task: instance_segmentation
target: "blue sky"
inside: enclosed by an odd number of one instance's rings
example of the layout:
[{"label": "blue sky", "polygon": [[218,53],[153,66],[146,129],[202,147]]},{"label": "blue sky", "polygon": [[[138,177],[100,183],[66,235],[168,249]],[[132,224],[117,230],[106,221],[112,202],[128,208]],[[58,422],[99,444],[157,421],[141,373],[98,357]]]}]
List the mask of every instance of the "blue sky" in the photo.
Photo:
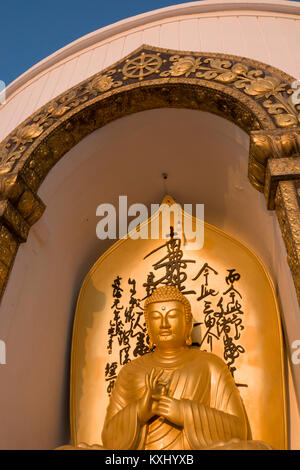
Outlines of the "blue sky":
[{"label": "blue sky", "polygon": [[53,0],[13,0],[7,1],[1,0],[0,50],[1,54],[0,67],[0,77],[7,85],[32,66],[55,51],[82,36],[100,28],[125,18],[156,9],[185,2],[181,0]]}]

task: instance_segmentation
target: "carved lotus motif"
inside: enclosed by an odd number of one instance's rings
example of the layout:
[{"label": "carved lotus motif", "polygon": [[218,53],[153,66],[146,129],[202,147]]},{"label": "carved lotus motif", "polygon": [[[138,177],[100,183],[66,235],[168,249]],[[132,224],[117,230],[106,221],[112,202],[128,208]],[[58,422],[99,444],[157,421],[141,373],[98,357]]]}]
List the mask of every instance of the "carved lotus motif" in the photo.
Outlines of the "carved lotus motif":
[{"label": "carved lotus motif", "polygon": [[235,81],[237,77],[238,76],[234,73],[230,71],[227,71],[223,73],[216,77],[216,80],[222,83],[231,83]]},{"label": "carved lotus motif", "polygon": [[274,116],[275,119],[277,124],[281,127],[286,127],[295,126],[299,123],[298,122],[300,123],[300,115],[296,116],[289,113],[290,114],[279,114]]},{"label": "carved lotus motif", "polygon": [[73,107],[76,102],[77,98],[77,94],[74,90],[70,90],[67,94],[62,97],[60,97],[58,101],[51,102],[48,106],[47,106],[45,115],[46,115],[48,120],[49,114],[53,117],[60,117],[63,115]]},{"label": "carved lotus motif", "polygon": [[300,122],[299,115],[294,107],[283,101],[274,103],[272,100],[267,100],[263,102],[263,106],[267,108],[269,113],[274,116],[276,122],[279,127],[288,127],[297,125]]},{"label": "carved lotus motif", "polygon": [[196,60],[192,57],[186,56],[188,57],[179,58],[175,63],[174,62],[170,68],[170,72],[171,76],[180,76],[185,74],[186,78],[187,77],[191,74],[189,73],[195,72],[197,67]]},{"label": "carved lotus motif", "polygon": [[15,151],[5,147],[0,153],[0,159],[1,163],[0,168],[0,175],[9,173],[13,168],[15,164],[16,161],[21,158],[24,148],[22,147]]},{"label": "carved lotus motif", "polygon": [[238,63],[232,66],[234,67],[231,68],[232,72],[233,72],[237,75],[244,75],[248,72],[248,68],[247,66],[243,64]]},{"label": "carved lotus motif", "polygon": [[244,88],[244,91],[249,95],[254,96],[258,98],[263,97],[269,98],[270,96],[285,90],[286,84],[280,82],[280,80],[276,77],[266,77],[264,78],[258,78],[251,80],[245,79],[247,80],[240,80],[235,83],[236,88]]},{"label": "carved lotus motif", "polygon": [[56,104],[49,106],[48,110],[49,114],[50,114],[55,117],[59,117],[61,116],[70,109],[70,107],[63,104]]},{"label": "carved lotus motif", "polygon": [[22,127],[16,131],[16,134],[14,138],[15,141],[24,142],[31,142],[36,138],[43,132],[43,128],[40,125],[36,124],[32,124],[24,127]]},{"label": "carved lotus motif", "polygon": [[93,89],[98,91],[100,92],[104,92],[110,90],[114,84],[113,78],[112,77],[107,75],[102,75],[104,76],[97,77],[94,81],[93,79],[92,85],[91,83]]}]

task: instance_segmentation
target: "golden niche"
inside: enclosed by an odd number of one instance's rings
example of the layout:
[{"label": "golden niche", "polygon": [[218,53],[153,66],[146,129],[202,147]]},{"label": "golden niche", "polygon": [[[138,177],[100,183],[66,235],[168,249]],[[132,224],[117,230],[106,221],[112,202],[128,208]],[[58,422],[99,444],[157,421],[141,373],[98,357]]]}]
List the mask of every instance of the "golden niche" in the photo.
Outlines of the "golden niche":
[{"label": "golden niche", "polygon": [[219,450],[232,449],[272,449],[268,444],[258,441],[247,440],[249,436],[246,415],[239,392],[225,362],[212,353],[204,352],[190,346],[192,342],[191,336],[193,321],[190,303],[175,286],[164,286],[156,289],[145,301],[145,315],[151,346],[155,346],[155,350],[125,365],[119,373],[109,404],[102,434],[103,446],[108,449],[182,450],[215,449]]},{"label": "golden niche", "polygon": [[[72,340],[70,421],[72,448],[166,449],[246,448],[286,448],[286,417],[283,348],[280,320],[274,289],[269,276],[259,259],[252,251],[233,237],[205,222],[204,246],[200,249],[191,249],[175,223],[176,238],[163,237],[146,239],[126,237],[118,241],[99,258],[84,280],[77,303]],[[172,273],[180,284],[179,294],[168,276]],[[174,200],[168,195],[164,201],[166,206],[173,206]],[[144,225],[151,227],[155,214]],[[154,347],[147,343],[147,329]],[[190,422],[188,426],[182,425],[182,417]]]}]

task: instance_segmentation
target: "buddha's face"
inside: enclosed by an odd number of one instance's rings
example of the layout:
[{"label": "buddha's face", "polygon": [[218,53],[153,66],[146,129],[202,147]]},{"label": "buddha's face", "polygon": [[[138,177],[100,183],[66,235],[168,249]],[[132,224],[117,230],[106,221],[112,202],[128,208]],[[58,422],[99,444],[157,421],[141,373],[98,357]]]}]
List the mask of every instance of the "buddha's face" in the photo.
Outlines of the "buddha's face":
[{"label": "buddha's face", "polygon": [[186,336],[186,326],[185,309],[183,304],[177,300],[175,301],[171,301],[157,302],[153,303],[148,306],[148,321],[153,343],[158,347],[167,348],[181,347],[185,344]]}]

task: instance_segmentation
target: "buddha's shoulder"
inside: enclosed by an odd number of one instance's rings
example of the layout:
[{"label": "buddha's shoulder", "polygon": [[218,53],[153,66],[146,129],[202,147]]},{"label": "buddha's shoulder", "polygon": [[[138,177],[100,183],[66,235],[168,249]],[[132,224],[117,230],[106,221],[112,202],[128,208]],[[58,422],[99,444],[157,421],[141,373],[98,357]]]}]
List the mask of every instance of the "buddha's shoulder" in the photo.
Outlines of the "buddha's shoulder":
[{"label": "buddha's shoulder", "polygon": [[153,357],[152,359],[153,353],[149,352],[129,362],[121,368],[120,373],[122,375],[134,374],[134,375],[140,372],[140,371],[144,371],[148,369],[153,363]]},{"label": "buddha's shoulder", "polygon": [[[225,362],[218,356],[212,353],[199,350],[198,348],[189,348],[183,353],[182,358],[183,362],[181,363],[189,366],[193,364],[193,366],[202,370],[202,371],[206,369],[212,372],[228,371],[228,368]],[[150,352],[129,362],[122,367],[119,374],[120,378],[125,377],[127,381],[130,376],[133,378],[141,375],[145,376],[145,373],[150,373],[153,367],[157,366],[158,368],[155,358],[155,353]]]},{"label": "buddha's shoulder", "polygon": [[197,348],[191,348],[188,352],[187,358],[188,357],[189,357],[191,361],[196,362],[202,367],[205,365],[211,369],[218,370],[228,369],[226,364],[223,359],[216,355],[210,352],[202,351]]}]

